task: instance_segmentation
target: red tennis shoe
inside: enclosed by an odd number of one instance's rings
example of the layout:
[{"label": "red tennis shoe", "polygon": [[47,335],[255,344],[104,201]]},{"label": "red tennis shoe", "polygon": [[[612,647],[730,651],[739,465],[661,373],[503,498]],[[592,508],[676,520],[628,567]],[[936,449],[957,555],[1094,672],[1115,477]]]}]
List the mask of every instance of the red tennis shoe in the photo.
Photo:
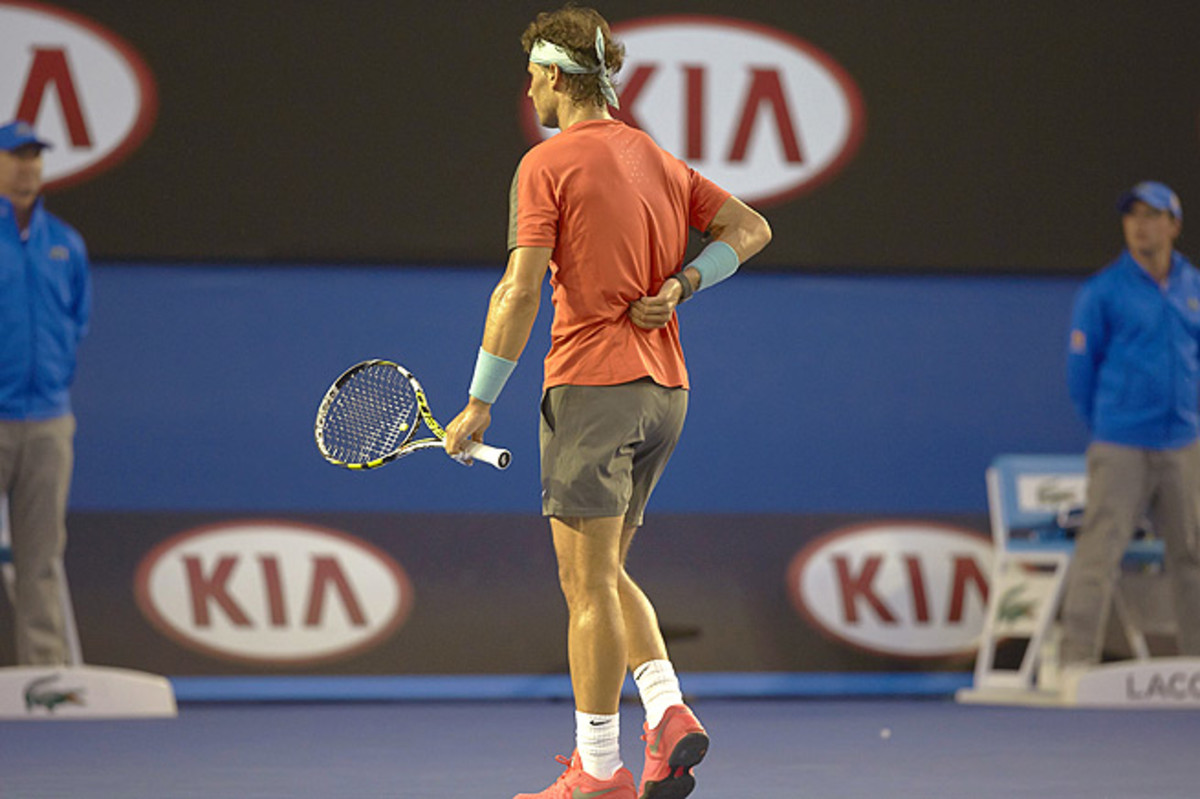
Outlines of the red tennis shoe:
[{"label": "red tennis shoe", "polygon": [[608,780],[599,780],[585,772],[582,767],[580,756],[576,750],[570,759],[559,756],[555,759],[567,766],[567,770],[550,787],[536,794],[519,794],[513,799],[635,799],[636,793],[632,774],[627,768],[621,768]]},{"label": "red tennis shoe", "polygon": [[645,763],[637,799],[682,799],[690,794],[695,786],[695,778],[689,771],[705,757],[709,744],[709,738],[703,727],[689,708],[681,704],[668,708],[658,726],[653,729],[645,727],[646,732],[642,737],[646,742]]}]

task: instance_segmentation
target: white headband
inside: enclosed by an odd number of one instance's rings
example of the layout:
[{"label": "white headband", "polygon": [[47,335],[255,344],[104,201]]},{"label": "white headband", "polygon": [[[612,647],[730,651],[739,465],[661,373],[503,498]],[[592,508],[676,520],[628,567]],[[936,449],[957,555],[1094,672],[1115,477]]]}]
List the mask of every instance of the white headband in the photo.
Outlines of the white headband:
[{"label": "white headband", "polygon": [[619,101],[611,79],[611,74],[606,67],[604,37],[599,26],[596,30],[595,47],[599,65],[595,67],[585,67],[574,60],[569,51],[556,44],[539,39],[532,45],[529,62],[544,66],[556,65],[566,73],[575,74],[598,74],[603,95],[608,104],[619,109]]}]

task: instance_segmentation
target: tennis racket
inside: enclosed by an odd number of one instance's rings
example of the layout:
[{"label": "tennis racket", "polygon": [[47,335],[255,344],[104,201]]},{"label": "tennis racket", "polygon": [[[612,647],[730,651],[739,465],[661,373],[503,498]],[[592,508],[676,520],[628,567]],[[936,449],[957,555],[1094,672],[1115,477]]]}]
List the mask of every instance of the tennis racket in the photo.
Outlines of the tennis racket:
[{"label": "tennis racket", "polygon": [[[376,468],[417,450],[443,447],[445,432],[433,416],[422,388],[416,378],[401,365],[387,360],[375,359],[362,362],[345,371],[329,388],[319,406],[315,424],[316,443],[323,457],[332,464],[355,470]],[[511,458],[510,451],[468,440],[460,461],[481,460],[501,470],[508,468]],[[414,439],[422,420],[433,437]]]}]

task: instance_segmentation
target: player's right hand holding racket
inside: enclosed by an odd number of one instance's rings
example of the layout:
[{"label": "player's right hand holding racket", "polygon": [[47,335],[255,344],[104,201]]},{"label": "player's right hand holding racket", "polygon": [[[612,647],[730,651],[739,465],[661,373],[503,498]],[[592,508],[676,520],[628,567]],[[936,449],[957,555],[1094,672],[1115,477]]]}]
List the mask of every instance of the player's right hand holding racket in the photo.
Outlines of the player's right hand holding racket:
[{"label": "player's right hand holding racket", "polygon": [[445,428],[445,449],[451,457],[462,457],[470,442],[482,442],[483,434],[490,425],[491,419],[491,405],[471,396],[466,406]]},{"label": "player's right hand holding racket", "polygon": [[[319,407],[315,424],[315,439],[321,454],[332,464],[355,470],[376,468],[417,450],[444,447],[445,431],[432,414],[423,390],[415,377],[401,365],[390,360],[374,359],[356,364],[341,375],[328,390]],[[450,454],[467,465],[477,459],[501,469],[506,469],[512,457],[507,450],[489,446],[478,440],[465,440]],[[415,438],[422,421],[432,435],[425,438]]]}]

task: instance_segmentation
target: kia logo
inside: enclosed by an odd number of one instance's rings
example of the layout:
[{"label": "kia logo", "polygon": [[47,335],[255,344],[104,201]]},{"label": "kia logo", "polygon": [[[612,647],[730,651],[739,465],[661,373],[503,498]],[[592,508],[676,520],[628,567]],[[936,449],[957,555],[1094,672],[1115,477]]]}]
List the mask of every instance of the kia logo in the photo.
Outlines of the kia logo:
[{"label": "kia logo", "polygon": [[38,3],[0,0],[0,116],[20,118],[32,124],[40,137],[54,144],[45,156],[45,176],[47,189],[87,180],[119,163],[139,146],[152,129],[157,110],[157,97],[154,79],[139,54],[119,36],[84,16]]},{"label": "kia logo", "polygon": [[[617,76],[621,109],[610,109],[616,117],[649,133],[658,144],[742,199],[760,206],[777,204],[809,190],[834,176],[854,155],[864,133],[865,117],[860,92],[851,77],[833,58],[815,46],[787,32],[746,21],[712,16],[665,16],[614,24],[613,35],[626,45],[626,62]],[[520,117],[532,144],[555,133],[540,126],[527,99]]]},{"label": "kia logo", "polygon": [[968,530],[929,522],[880,522],[836,530],[809,544],[794,557],[788,572],[788,589],[797,610],[818,629],[841,642],[875,654],[914,658],[943,658],[975,653],[986,614],[993,551],[990,539]]},{"label": "kia logo", "polygon": [[413,590],[401,566],[381,550],[342,532],[284,521],[240,521],[193,529],[170,538],[148,553],[137,568],[134,593],[142,613],[159,631],[188,648],[222,659],[262,664],[301,665],[330,660],[367,650],[391,635],[403,623],[413,605]]}]

